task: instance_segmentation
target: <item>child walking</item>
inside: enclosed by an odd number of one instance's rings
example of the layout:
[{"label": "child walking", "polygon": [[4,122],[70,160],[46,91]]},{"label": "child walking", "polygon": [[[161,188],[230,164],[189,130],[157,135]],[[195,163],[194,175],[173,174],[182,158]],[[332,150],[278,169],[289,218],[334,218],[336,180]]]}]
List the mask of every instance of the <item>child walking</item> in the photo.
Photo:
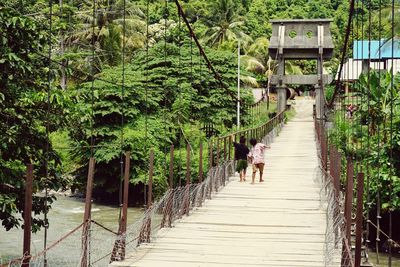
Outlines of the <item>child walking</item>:
[{"label": "child walking", "polygon": [[248,166],[247,161],[247,157],[249,152],[249,148],[245,145],[246,141],[245,137],[241,135],[239,143],[233,143],[235,150],[235,160],[237,161],[236,170],[239,173],[240,177],[240,182],[246,181],[245,178],[247,166]]},{"label": "child walking", "polygon": [[257,143],[256,139],[252,138],[251,140],[250,138],[250,144],[254,147],[250,150],[249,157],[251,158],[252,162],[252,167],[253,171],[252,176],[252,180],[251,184],[254,184],[257,170],[258,168],[260,175],[260,182],[261,182],[265,181],[262,179],[265,162],[264,157],[265,149],[270,147],[268,146],[267,146],[262,143]]}]

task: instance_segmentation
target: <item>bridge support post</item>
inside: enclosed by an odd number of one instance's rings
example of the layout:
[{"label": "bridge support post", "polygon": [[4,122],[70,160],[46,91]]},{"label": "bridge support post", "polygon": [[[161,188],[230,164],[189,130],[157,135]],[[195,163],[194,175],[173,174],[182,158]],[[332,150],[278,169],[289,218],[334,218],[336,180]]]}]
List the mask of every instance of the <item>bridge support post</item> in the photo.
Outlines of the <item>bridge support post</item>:
[{"label": "bridge support post", "polygon": [[220,157],[220,140],[221,139],[217,138],[217,146],[216,155],[215,164],[218,165],[219,165]]},{"label": "bridge support post", "polygon": [[211,138],[209,141],[209,169],[211,169],[212,168],[214,163],[213,158],[213,143]]},{"label": "bridge support post", "polygon": [[22,266],[29,266],[30,258],[31,233],[32,207],[32,193],[33,171],[33,166],[31,163],[27,165],[26,179],[25,188],[25,195],[24,218],[24,230],[23,253],[23,259]]},{"label": "bridge support post", "polygon": [[202,140],[200,140],[199,151],[199,178],[198,176],[199,183],[202,183],[203,179],[203,144]]},{"label": "bridge support post", "polygon": [[353,197],[354,177],[354,167],[352,159],[349,157],[347,160],[347,181],[346,190],[345,207],[345,211],[346,227],[345,234],[346,238],[350,241],[351,235],[351,217],[352,209]]},{"label": "bridge support post", "polygon": [[321,145],[321,149],[322,165],[324,170],[327,171],[328,163],[328,145],[327,134],[325,131],[322,121],[319,121],[320,135],[321,140],[320,141]]},{"label": "bridge support post", "polygon": [[[152,222],[151,219],[151,215],[147,215],[143,220],[143,224],[141,228],[139,236],[137,245],[139,246],[142,243],[150,243],[151,231],[151,226]],[[152,198],[153,200],[152,193],[153,180],[154,166],[154,150],[152,149],[150,150],[149,165],[149,174],[148,185],[147,204],[146,208],[147,210],[151,209],[152,205]]]},{"label": "bridge support post", "polygon": [[354,177],[353,179],[354,171],[354,166],[351,157],[347,157],[347,180],[345,200],[345,209],[344,213],[345,219],[345,238],[343,241],[343,246],[342,265],[340,266],[344,266],[344,263],[348,260],[347,257],[351,257],[351,255],[346,255],[346,250],[349,254],[348,248],[351,248],[350,241],[351,243],[351,219],[352,207],[353,197]]},{"label": "bridge support post", "polygon": [[173,187],[173,175],[174,155],[174,145],[172,144],[170,148],[170,155],[169,174],[169,178],[168,182],[169,188],[169,193],[167,197],[166,203],[163,210],[163,218],[161,224],[161,228],[164,228],[167,223],[167,227],[171,227],[172,219],[172,214],[173,198],[174,194]]},{"label": "bridge support post", "polygon": [[148,189],[148,194],[147,205],[147,209],[150,209],[152,205],[153,197],[152,198],[153,186],[153,182],[154,164],[154,151],[152,148],[150,151],[149,168],[149,172]]},{"label": "bridge support post", "polygon": [[277,112],[279,113],[285,110],[286,109],[287,99],[287,94],[286,87],[284,86],[280,86],[278,87],[277,88],[277,94],[278,98],[277,103]]},{"label": "bridge support post", "polygon": [[226,171],[227,155],[227,150],[226,152],[227,146],[227,141],[225,136],[223,139],[223,177],[222,182],[224,187],[226,183],[226,175],[227,175]]},{"label": "bridge support post", "polygon": [[363,204],[364,182],[364,173],[358,173],[357,176],[357,203],[356,224],[356,230],[355,251],[355,267],[360,267],[361,263],[361,249],[362,241],[363,219]]},{"label": "bridge support post", "polygon": [[[201,184],[203,183],[203,143],[202,139],[200,139],[199,154],[199,172],[198,183]],[[203,199],[204,193],[204,185],[199,188],[200,192],[198,193],[197,194],[194,205],[195,204],[198,207],[202,206]]]},{"label": "bridge support post", "polygon": [[210,174],[211,171],[211,175],[209,177],[210,181],[208,182],[207,195],[208,199],[211,199],[212,192],[213,178],[212,167],[213,169],[213,143],[211,138],[209,141],[209,166],[208,170]]},{"label": "bridge support post", "polygon": [[[329,171],[331,175],[332,176],[335,196],[335,207],[336,205],[335,211],[335,215],[339,214],[340,212],[339,204],[340,190],[340,186],[341,164],[341,154],[334,145],[331,145],[330,150],[330,154],[329,165],[330,171]],[[338,229],[339,228],[335,227],[335,248],[338,248],[339,233]]]},{"label": "bridge support post", "polygon": [[170,189],[173,189],[173,174],[174,158],[174,145],[172,144],[170,148],[170,156],[169,173],[169,179],[168,184]]},{"label": "bridge support post", "polygon": [[184,201],[183,206],[184,204],[184,210],[183,208],[184,214],[189,215],[190,203],[190,192],[191,174],[191,166],[190,149],[190,145],[191,144],[187,143],[186,164],[186,184]]},{"label": "bridge support post", "polygon": [[227,139],[225,136],[223,140],[224,144],[224,148],[223,153],[224,156],[223,157],[225,162],[227,159],[227,140],[225,139]]},{"label": "bridge support post", "polygon": [[315,95],[316,111],[316,116],[317,120],[323,120],[324,118],[324,106],[325,102],[324,98],[323,91],[320,85],[316,85],[315,87],[316,97]]},{"label": "bridge support post", "polygon": [[88,250],[88,239],[90,227],[91,209],[92,190],[93,186],[93,180],[95,164],[95,160],[92,156],[89,160],[89,165],[86,191],[85,202],[84,221],[82,237],[82,250],[81,267],[87,267],[88,265],[88,256],[87,258]]},{"label": "bridge support post", "polygon": [[232,136],[229,136],[228,145],[228,160],[231,160],[232,159],[231,155],[232,149]]},{"label": "bridge support post", "polygon": [[121,221],[120,221],[117,240],[115,242],[110,261],[110,263],[114,261],[120,261],[125,259],[125,249],[126,235],[125,237],[127,226],[128,201],[129,195],[129,189],[130,167],[130,152],[125,152],[125,162],[124,177],[123,200],[123,205]]},{"label": "bridge support post", "polygon": [[340,188],[340,180],[341,160],[341,154],[337,149],[336,147],[332,145],[331,147],[330,160],[330,172],[333,178],[333,183],[335,191],[335,196],[336,200],[339,200]]},{"label": "bridge support post", "polygon": [[[220,163],[220,140],[218,137],[216,141],[217,143],[216,156],[215,165],[216,163],[216,167],[218,170]],[[218,177],[216,177],[214,187],[215,185],[215,192],[218,192]]]}]

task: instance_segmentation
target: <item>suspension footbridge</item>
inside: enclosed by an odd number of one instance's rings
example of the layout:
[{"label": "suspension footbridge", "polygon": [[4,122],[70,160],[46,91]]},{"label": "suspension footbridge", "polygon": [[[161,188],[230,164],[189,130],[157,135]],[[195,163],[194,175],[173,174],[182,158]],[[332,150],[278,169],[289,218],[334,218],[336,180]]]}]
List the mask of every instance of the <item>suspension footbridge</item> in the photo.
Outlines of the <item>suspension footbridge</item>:
[{"label": "suspension footbridge", "polygon": [[[105,78],[95,73],[96,43],[94,33],[101,32],[95,15],[109,10],[99,10],[94,0],[92,7],[92,18],[85,29],[92,33],[89,44],[91,55],[87,72],[77,76],[87,85],[87,106],[88,124],[86,139],[81,148],[88,157],[84,216],[80,224],[49,243],[47,239],[49,198],[48,184],[52,181],[50,140],[53,98],[55,89],[52,74],[48,74],[47,95],[45,123],[40,128],[45,134],[42,157],[32,161],[28,155],[19,165],[19,175],[26,164],[26,182],[22,182],[24,201],[23,209],[24,231],[23,255],[14,259],[0,260],[0,266],[113,266],[289,266],[362,267],[362,251],[368,265],[368,249],[375,246],[377,257],[381,246],[386,246],[388,251],[388,266],[392,267],[392,253],[396,245],[392,214],[396,207],[399,193],[392,188],[398,181],[398,163],[394,156],[398,151],[398,137],[395,129],[399,122],[398,85],[395,76],[394,19],[391,23],[390,54],[387,42],[358,36],[358,28],[364,31],[363,16],[359,25],[358,2],[350,1],[349,15],[336,82],[331,91],[325,90],[332,77],[324,73],[324,63],[333,57],[334,48],[330,28],[331,19],[272,20],[272,33],[269,45],[269,55],[274,58],[276,75],[268,76],[268,88],[259,101],[246,107],[252,121],[236,132],[220,136],[207,117],[213,110],[203,113],[201,138],[190,141],[185,134],[180,115],[203,107],[204,103],[193,103],[196,91],[205,90],[214,110],[230,107],[217,120],[229,114],[237,106],[237,128],[241,125],[240,75],[238,75],[238,96],[234,95],[233,83],[228,84],[207,55],[179,1],[175,0],[178,36],[167,36],[169,1],[165,0],[164,29],[159,55],[152,55],[149,38],[149,1],[147,1],[146,46],[143,50],[143,69],[137,70],[138,80],[143,79],[143,101],[128,93],[140,90],[129,82],[126,63],[126,1],[122,1],[121,74],[116,74],[122,80]],[[106,171],[98,166],[96,151],[102,146],[95,130],[96,119],[104,120],[103,108],[117,113],[114,126],[120,123],[120,133],[114,132],[115,141],[119,138],[118,148],[112,147],[119,171],[119,216],[113,228],[95,221],[91,215],[93,185]],[[146,146],[145,165],[136,164],[135,146],[125,146],[128,106],[126,102],[133,99],[142,105],[144,134],[130,132],[130,138],[141,136],[146,143],[152,116],[163,116],[163,131],[155,127],[166,143],[156,148]],[[250,184],[251,168],[247,169],[247,182],[240,182],[235,173],[233,145],[242,136],[259,140],[268,145],[263,181]],[[38,168],[39,161],[44,177],[43,218],[44,235],[43,250],[31,251],[31,228],[33,216],[32,201]],[[133,222],[127,222],[130,184],[135,167],[146,178],[142,182],[145,207],[142,217]],[[287,93],[290,85],[300,85],[316,91],[314,100],[299,99],[295,103],[297,115],[286,123]],[[46,60],[49,73],[65,64],[53,58],[52,35],[53,1],[49,1],[49,38],[48,56],[32,49],[34,54]],[[288,75],[284,65],[291,60],[309,60],[314,60],[316,73],[307,75]],[[108,92],[116,102],[96,110],[98,91],[96,80],[108,85],[101,89],[116,86],[116,91]],[[269,108],[270,85],[277,93],[277,111],[260,117],[260,109]],[[169,78],[172,71],[179,77],[184,75],[183,49],[187,49],[187,81]],[[193,58],[196,46],[199,54],[199,82],[195,79],[196,70]],[[176,42],[176,60],[169,59],[168,42]],[[153,198],[153,183],[163,183],[163,193]],[[207,66],[212,82],[203,80],[202,64]],[[394,18],[395,1],[387,11],[379,3],[379,14],[391,11]],[[154,90],[153,80],[149,80],[149,66],[161,90]],[[160,106],[159,113],[149,114],[152,106]],[[1,184],[8,191],[14,191],[13,185]],[[174,127],[176,132],[171,140],[166,139]],[[6,129],[12,128],[13,121],[7,119]],[[391,66],[391,72],[381,70],[381,62],[384,67]],[[176,111],[176,117],[171,117],[168,125],[168,115]],[[371,61],[378,61],[376,69],[372,68]],[[230,121],[224,125],[234,132]],[[367,25],[371,29],[371,9]],[[240,48],[237,62],[240,74]],[[170,98],[178,92],[174,104]],[[224,96],[229,96],[229,100],[220,100]],[[354,59],[348,57],[351,49]],[[179,163],[174,157],[179,154]]]},{"label": "suspension footbridge", "polygon": [[301,101],[297,103],[297,116],[284,126],[278,137],[274,140],[266,154],[265,182],[250,184],[252,168],[247,169],[247,182],[241,183],[237,177],[231,177],[229,184],[220,191],[212,200],[206,201],[204,205],[194,210],[190,216],[181,218],[170,228],[161,229],[151,243],[141,245],[134,254],[128,255],[125,261],[115,262],[109,266],[305,266],[324,266],[323,252],[325,240],[326,220],[326,211],[320,202],[321,185],[316,176],[318,162],[312,115],[312,101]]}]

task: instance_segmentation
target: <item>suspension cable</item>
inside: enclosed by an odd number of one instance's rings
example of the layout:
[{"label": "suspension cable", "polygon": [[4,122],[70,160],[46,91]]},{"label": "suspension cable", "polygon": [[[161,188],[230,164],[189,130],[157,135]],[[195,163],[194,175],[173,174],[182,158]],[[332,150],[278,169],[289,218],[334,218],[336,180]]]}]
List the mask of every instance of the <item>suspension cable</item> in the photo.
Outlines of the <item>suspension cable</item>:
[{"label": "suspension cable", "polygon": [[332,107],[335,98],[340,88],[340,84],[341,74],[343,69],[343,65],[344,65],[347,52],[348,44],[350,33],[354,11],[354,0],[351,0],[350,3],[348,24],[347,25],[345,39],[342,51],[342,55],[340,64],[339,68],[338,77],[335,88],[334,92],[330,101],[328,104],[328,107]]},{"label": "suspension cable", "polygon": [[90,135],[90,157],[94,157],[94,147],[95,143],[94,136],[94,84],[96,77],[95,79],[94,72],[95,51],[95,37],[96,17],[96,7],[97,1],[93,0],[93,7],[92,14],[93,18],[92,25],[92,33],[91,44],[92,46],[91,65],[91,114],[90,127],[91,131]]},{"label": "suspension cable", "polygon": [[[148,147],[148,95],[149,85],[148,87],[149,79],[149,37],[150,39],[149,32],[149,10],[150,0],[147,0],[146,3],[146,47],[145,45],[146,52],[145,73],[145,82],[146,80],[145,89],[145,150],[147,153]],[[146,208],[147,204],[147,175],[145,175],[144,178],[143,187],[144,205]]]},{"label": "suspension cable", "polygon": [[119,198],[119,224],[121,225],[122,219],[123,195],[122,197],[123,187],[124,165],[124,160],[123,162],[124,156],[124,130],[125,120],[124,116],[125,108],[125,101],[124,97],[125,93],[125,62],[126,30],[126,0],[123,0],[123,12],[122,47],[122,53],[121,57],[122,63],[122,75],[121,98],[121,116],[120,149],[120,175]]},{"label": "suspension cable", "polygon": [[[45,160],[45,189],[44,210],[45,208],[44,215],[44,240],[43,249],[46,250],[47,245],[48,231],[49,224],[48,223],[48,200],[49,194],[48,190],[49,176],[49,162],[50,158],[49,155],[50,121],[50,114],[51,110],[50,109],[51,103],[52,79],[51,68],[50,63],[51,65],[52,51],[52,25],[53,9],[53,5],[52,0],[49,0],[49,22],[48,53],[48,84],[47,101],[46,124],[46,137]],[[47,267],[47,254],[45,251],[44,255],[44,266]]]},{"label": "suspension cable", "polygon": [[[353,110],[351,110],[350,113],[351,122],[349,143],[351,148],[351,154],[350,152],[352,158],[356,155],[356,151],[358,146],[358,144],[356,140],[354,140],[354,133],[356,129],[355,128],[357,127],[356,122],[355,124],[356,119],[353,113]],[[355,14],[355,20],[353,24],[353,52],[355,49],[357,57],[357,60],[359,59],[359,44],[358,40],[359,20],[359,14],[357,11]],[[358,83],[357,79],[359,78],[360,71],[358,62],[357,62],[356,67],[356,75],[355,80],[352,87],[351,94],[349,94],[350,99],[350,107],[353,109],[355,105],[354,102],[354,96],[357,95],[356,92],[358,89]],[[359,0],[356,0],[356,9],[359,10]],[[357,98],[355,101],[356,101],[357,104]]]},{"label": "suspension cable", "polygon": [[[93,158],[94,156],[94,147],[95,143],[94,134],[94,126],[95,122],[94,109],[94,87],[95,79],[94,75],[95,53],[95,30],[97,18],[97,8],[96,10],[97,1],[93,0],[93,11],[92,34],[92,38],[91,40],[92,44],[92,48],[91,71],[92,76],[91,91],[91,117],[90,126],[91,130],[90,145],[90,157]],[[91,223],[88,223],[87,228],[88,242],[88,259],[89,267],[91,264],[91,236],[90,238],[91,230]],[[89,212],[89,220],[91,217],[91,212]]]},{"label": "suspension cable", "polygon": [[391,13],[391,71],[390,94],[391,101],[390,102],[390,158],[389,181],[389,238],[388,242],[389,250],[389,255],[388,266],[391,267],[392,265],[392,232],[393,218],[392,214],[393,208],[392,196],[393,192],[393,186],[392,182],[393,176],[394,161],[393,154],[393,106],[394,98],[393,100],[394,80],[394,40],[395,36],[394,29],[394,12],[395,2],[396,1],[392,0]]},{"label": "suspension cable", "polygon": [[[360,133],[360,153],[358,153],[358,157],[357,166],[360,169],[357,171],[362,172],[363,165],[362,167],[363,153],[364,146],[363,141],[363,125],[364,123],[362,114],[361,106],[364,102],[363,99],[365,90],[360,81],[360,79],[359,78],[357,83],[360,95],[361,96],[356,98],[357,104],[357,109],[359,109],[359,113],[360,117],[359,119]],[[361,18],[361,56],[362,60],[361,71],[361,75],[365,75],[364,70],[365,59],[364,58],[364,7],[364,2],[365,1],[361,0],[361,11],[362,9]]]},{"label": "suspension cable", "polygon": [[[181,117],[182,116],[178,115],[178,124],[179,126],[178,141],[179,160],[178,165],[178,183],[180,187],[181,185],[181,181],[182,161],[182,153],[181,149],[182,131],[183,131],[181,121]],[[178,39],[178,45],[179,51],[178,66],[178,77],[180,77],[181,63],[181,41],[182,43],[181,36],[182,27],[181,22],[181,16],[179,8],[178,11]],[[182,101],[182,89],[181,84],[182,83],[178,82],[178,90],[179,94],[180,102]]]},{"label": "suspension cable", "polygon": [[233,99],[238,102],[238,99],[229,89],[222,80],[221,76],[218,72],[213,66],[211,62],[208,58],[203,48],[197,38],[195,33],[190,24],[179,2],[179,0],[174,0],[179,11],[188,29],[190,34],[195,42],[198,48],[200,53],[206,62],[208,67],[213,73],[216,80],[220,83],[221,87],[225,89],[225,90],[231,97]]},{"label": "suspension cable", "polygon": [[[367,158],[371,154],[370,145],[370,136],[372,133],[372,128],[371,130],[372,125],[371,112],[370,100],[371,96],[371,33],[372,29],[371,25],[372,17],[372,4],[370,0],[368,10],[368,70],[367,74],[368,78],[367,99],[368,113],[367,111],[368,116],[367,117],[368,121],[367,140]],[[368,222],[370,221],[370,210],[371,206],[370,197],[370,170],[368,162],[366,165],[366,192],[367,192],[366,218],[367,221],[366,226],[365,252],[368,256],[368,251],[370,240],[369,241],[370,230],[370,226]],[[368,262],[368,257],[366,257],[366,258]]]},{"label": "suspension cable", "polygon": [[[375,242],[375,249],[377,261],[377,264],[379,264],[379,253],[380,231],[381,208],[380,191],[382,187],[380,177],[381,165],[379,160],[381,153],[381,136],[380,123],[377,123],[377,161],[377,194],[376,199],[377,197],[376,210],[376,225],[377,230]],[[379,62],[381,61],[381,33],[382,21],[381,23],[382,15],[382,4],[381,0],[379,0],[378,31],[379,46],[378,50],[378,54]],[[379,81],[377,90],[382,93],[381,82],[381,71],[378,71],[378,77]],[[378,103],[381,103],[381,98],[380,93],[378,93]]]},{"label": "suspension cable", "polygon": [[[168,0],[164,0],[164,66],[165,76],[163,82],[163,86],[164,108],[163,114],[164,132],[164,138],[167,138],[167,119],[166,115],[167,105],[167,99],[168,93],[166,81],[168,75],[167,56],[167,31],[169,14],[168,9]],[[164,145],[164,160],[163,165],[164,163],[163,172],[163,177],[166,177],[167,169],[167,147],[168,146]]]}]

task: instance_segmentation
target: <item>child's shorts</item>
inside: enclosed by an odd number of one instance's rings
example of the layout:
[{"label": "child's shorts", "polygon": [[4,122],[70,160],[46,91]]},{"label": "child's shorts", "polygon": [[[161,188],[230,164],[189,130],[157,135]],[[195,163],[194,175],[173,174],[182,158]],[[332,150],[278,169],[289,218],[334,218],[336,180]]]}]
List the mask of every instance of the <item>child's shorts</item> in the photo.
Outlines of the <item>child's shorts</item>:
[{"label": "child's shorts", "polygon": [[236,167],[236,171],[239,172],[243,170],[246,170],[248,166],[247,160],[238,160],[237,163]]},{"label": "child's shorts", "polygon": [[264,165],[266,164],[262,163],[257,163],[259,164],[254,164],[252,165],[253,171],[253,173],[257,172],[257,168],[258,170],[262,170],[264,169]]}]

